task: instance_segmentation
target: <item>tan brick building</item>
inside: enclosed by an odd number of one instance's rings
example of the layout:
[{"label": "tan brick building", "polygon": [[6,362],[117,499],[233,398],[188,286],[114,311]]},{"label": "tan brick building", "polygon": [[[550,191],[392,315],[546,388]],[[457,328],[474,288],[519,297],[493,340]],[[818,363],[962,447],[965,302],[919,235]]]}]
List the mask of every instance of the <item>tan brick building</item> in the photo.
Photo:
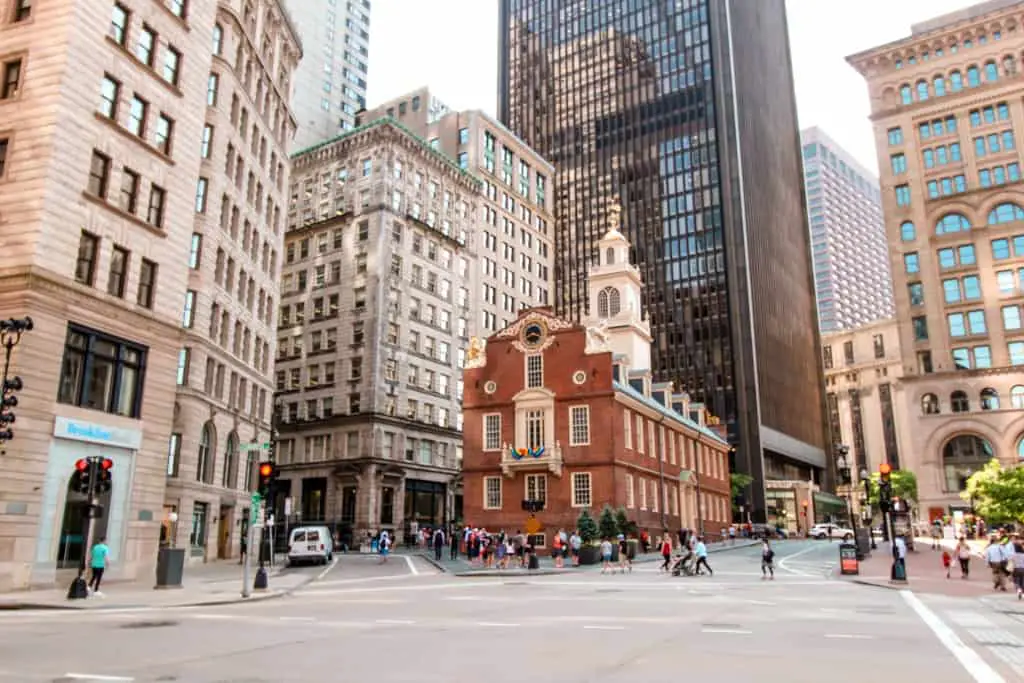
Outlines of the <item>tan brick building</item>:
[{"label": "tan brick building", "polygon": [[526,529],[522,501],[545,501],[544,511],[536,515],[543,528],[531,538],[535,546],[543,548],[558,528],[572,529],[584,508],[597,515],[605,504],[625,507],[630,518],[653,532],[687,526],[716,534],[731,521],[727,442],[707,425],[705,409],[665,383],[652,383],[650,373],[650,326],[641,308],[639,271],[629,263],[629,242],[614,228],[597,244],[600,261],[589,273],[592,318],[586,327],[555,317],[549,308],[526,309],[513,324],[472,347],[464,375],[464,505],[466,522],[494,530]]},{"label": "tan brick building", "polygon": [[867,80],[879,159],[884,213],[892,262],[903,371],[907,442],[901,453],[900,466],[918,473],[922,518],[969,506],[959,497],[967,477],[994,456],[1009,465],[1024,457],[1024,203],[1018,142],[1024,123],[1021,71],[1024,57],[1024,3],[1001,0],[977,5],[912,27],[910,36],[854,55],[847,59]]}]

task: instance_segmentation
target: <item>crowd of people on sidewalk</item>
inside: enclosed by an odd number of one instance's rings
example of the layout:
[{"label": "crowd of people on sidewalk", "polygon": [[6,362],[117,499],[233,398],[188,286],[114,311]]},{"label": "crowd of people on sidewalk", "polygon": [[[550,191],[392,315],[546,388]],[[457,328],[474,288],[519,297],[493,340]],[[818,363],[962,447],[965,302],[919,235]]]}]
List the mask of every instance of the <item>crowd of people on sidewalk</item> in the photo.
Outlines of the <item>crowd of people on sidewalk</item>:
[{"label": "crowd of people on sidewalk", "polygon": [[[1024,535],[1001,528],[989,533],[987,543],[980,554],[990,569],[993,591],[1008,592],[1007,579],[1012,579],[1019,600],[1024,599]],[[953,567],[958,566],[961,580],[968,580],[970,576],[971,560],[975,553],[963,529],[952,547],[942,543],[942,523],[936,522],[933,526],[931,537],[933,550],[942,550],[942,563],[946,573],[946,578],[951,578]],[[978,538],[984,538],[985,528],[971,527]]]}]

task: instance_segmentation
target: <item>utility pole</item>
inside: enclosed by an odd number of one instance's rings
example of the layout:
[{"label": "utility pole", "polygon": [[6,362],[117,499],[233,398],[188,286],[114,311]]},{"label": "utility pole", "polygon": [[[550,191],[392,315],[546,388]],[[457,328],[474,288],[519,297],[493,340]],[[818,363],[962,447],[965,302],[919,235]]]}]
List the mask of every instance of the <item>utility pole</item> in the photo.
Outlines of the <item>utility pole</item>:
[{"label": "utility pole", "polygon": [[113,461],[107,458],[94,456],[77,460],[71,487],[86,496],[85,513],[83,517],[83,542],[82,555],[77,576],[72,582],[67,595],[68,600],[83,599],[88,597],[88,587],[85,577],[88,557],[93,544],[95,521],[103,512],[98,499],[99,494],[109,492],[112,484],[112,473]]}]

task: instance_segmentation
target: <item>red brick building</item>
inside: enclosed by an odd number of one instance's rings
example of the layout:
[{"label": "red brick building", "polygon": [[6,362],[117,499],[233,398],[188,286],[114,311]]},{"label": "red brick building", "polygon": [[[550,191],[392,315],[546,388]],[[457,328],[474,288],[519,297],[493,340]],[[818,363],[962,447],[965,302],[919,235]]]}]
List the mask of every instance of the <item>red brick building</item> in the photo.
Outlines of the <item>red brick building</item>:
[{"label": "red brick building", "polygon": [[673,532],[683,526],[717,534],[731,521],[727,442],[708,425],[704,408],[666,383],[652,383],[650,373],[650,330],[639,304],[641,283],[637,269],[628,263],[629,243],[614,227],[599,243],[601,260],[590,272],[591,310],[598,314],[582,326],[558,318],[547,308],[525,309],[514,323],[483,342],[474,341],[464,372],[464,517],[468,524],[492,529],[527,530],[523,500],[545,500],[545,509],[536,516],[544,527],[533,543],[543,548],[559,527],[570,531],[585,508],[596,517],[605,504],[625,508],[630,518],[653,533],[666,527]]}]

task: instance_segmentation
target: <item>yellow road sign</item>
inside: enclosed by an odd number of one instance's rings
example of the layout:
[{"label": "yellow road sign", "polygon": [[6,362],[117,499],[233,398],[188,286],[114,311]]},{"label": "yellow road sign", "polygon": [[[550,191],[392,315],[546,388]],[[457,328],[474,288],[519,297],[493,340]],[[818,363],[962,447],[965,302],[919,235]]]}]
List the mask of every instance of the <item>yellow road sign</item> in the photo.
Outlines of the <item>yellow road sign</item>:
[{"label": "yellow road sign", "polygon": [[528,534],[536,534],[540,532],[542,528],[542,524],[540,522],[534,515],[530,515],[525,524],[525,528]]}]

